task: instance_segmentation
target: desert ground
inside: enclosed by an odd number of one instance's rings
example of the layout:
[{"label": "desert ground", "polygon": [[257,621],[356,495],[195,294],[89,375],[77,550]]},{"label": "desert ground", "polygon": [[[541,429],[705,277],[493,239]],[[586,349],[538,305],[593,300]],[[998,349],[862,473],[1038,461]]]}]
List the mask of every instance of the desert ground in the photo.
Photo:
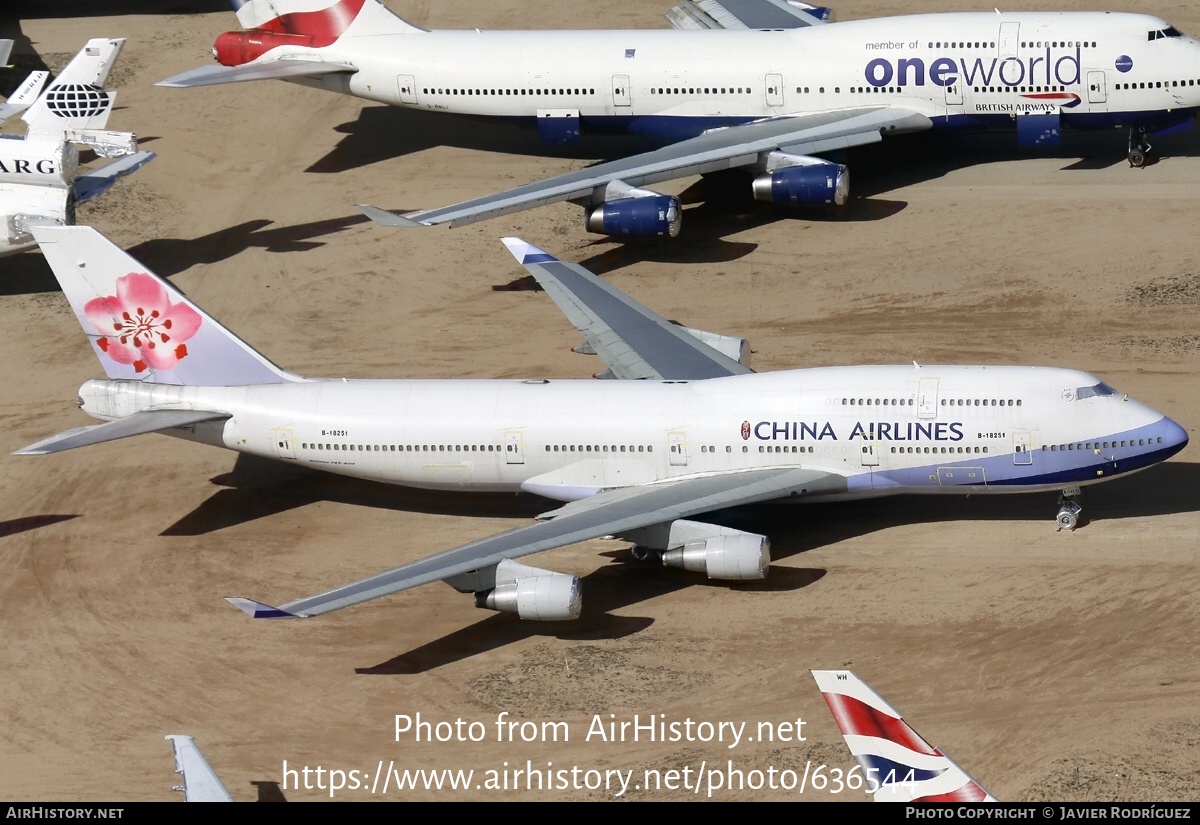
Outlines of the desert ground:
[{"label": "desert ground", "polygon": [[[765,583],[733,586],[630,562],[627,542],[598,540],[531,558],[532,563],[583,577],[585,614],[577,623],[543,625],[480,610],[440,583],[307,621],[253,622],[221,598],[238,594],[277,604],[521,524],[549,506],[535,497],[421,492],[306,472],[159,435],[37,458],[7,453],[88,420],[73,403],[78,385],[102,373],[43,258],[33,251],[0,260],[0,627],[0,798],[11,800],[176,800],[169,733],[192,734],[237,800],[330,800],[329,790],[283,786],[287,769],[503,769],[646,770],[847,771],[854,766],[808,670],[852,668],[1001,800],[1200,800],[1200,659],[1199,655],[1200,467],[1195,443],[1162,466],[1091,489],[1079,530],[1055,531],[1055,495],[913,498],[764,510],[752,515],[772,539],[773,565]],[[588,377],[603,365],[568,349],[580,339],[545,294],[521,288],[523,273],[497,239],[515,234],[594,271],[669,319],[751,339],[756,370],[862,363],[1046,364],[1084,369],[1195,430],[1200,423],[1200,132],[1160,138],[1156,164],[1129,169],[1123,131],[1068,136],[1058,150],[1018,151],[1014,136],[902,139],[851,153],[852,202],[837,214],[797,215],[709,192],[693,178],[662,187],[687,199],[683,235],[671,243],[619,243],[583,232],[580,209],[567,203],[458,229],[388,230],[366,223],[352,204],[428,209],[581,166],[609,149],[549,154],[531,134],[440,115],[417,115],[276,81],[187,90],[155,87],[153,82],[208,62],[212,40],[236,22],[223,3],[113,4],[121,16],[94,16],[91,3],[19,3],[0,35],[18,37],[19,67],[38,59],[57,69],[91,36],[129,38],[113,77],[119,103],[109,128],[133,130],[159,158],[79,214],[283,367],[305,375],[358,377]],[[393,10],[426,28],[662,28],[669,3],[390,0]],[[706,799],[689,789],[527,789],[509,789],[340,791],[333,799],[519,800]],[[781,740],[608,742],[587,735],[594,720],[629,721],[766,723]],[[992,2],[850,0],[835,6],[840,20],[930,10],[991,10]],[[481,722],[483,741],[420,742],[395,732],[396,715],[432,722]],[[863,792],[810,787],[715,790],[723,800],[862,801]],[[1200,34],[1200,6],[1155,0],[1139,8]],[[542,733],[561,721],[559,741],[497,741],[501,713]],[[1055,8],[1122,10],[1114,0],[1057,0]]]}]

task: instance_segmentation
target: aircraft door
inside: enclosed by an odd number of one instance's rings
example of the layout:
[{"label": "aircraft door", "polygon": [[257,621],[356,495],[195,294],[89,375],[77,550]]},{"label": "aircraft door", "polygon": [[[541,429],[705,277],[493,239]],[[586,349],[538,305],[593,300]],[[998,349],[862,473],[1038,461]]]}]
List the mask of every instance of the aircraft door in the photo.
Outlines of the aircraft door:
[{"label": "aircraft door", "polygon": [[631,98],[628,75],[614,75],[612,78],[612,85],[613,103],[615,107],[621,108],[631,106]]},{"label": "aircraft door", "polygon": [[860,448],[861,464],[864,467],[871,467],[878,466],[879,462],[876,444],[872,442],[863,441]]},{"label": "aircraft door", "polygon": [[1088,97],[1089,103],[1105,103],[1107,99],[1106,96],[1106,84],[1105,73],[1102,71],[1087,71],[1088,93]]},{"label": "aircraft door", "polygon": [[1033,454],[1031,450],[1032,440],[1032,434],[1027,431],[1015,431],[1013,436],[1014,442],[1014,450],[1013,457],[1015,465],[1031,465],[1033,462]]},{"label": "aircraft door", "polygon": [[517,465],[524,464],[524,443],[522,430],[507,430],[505,433],[505,456],[506,464],[513,465]]},{"label": "aircraft door", "polygon": [[765,88],[766,102],[769,107],[775,108],[784,106],[784,94],[783,79],[781,74],[767,74],[765,77]]},{"label": "aircraft door", "polygon": [[669,459],[670,466],[687,466],[688,462],[686,433],[682,431],[672,431],[668,433]]},{"label": "aircraft door", "polygon": [[295,459],[295,447],[294,434],[290,426],[272,429],[272,435],[275,447],[276,456],[281,459]]},{"label": "aircraft door", "polygon": [[920,419],[934,419],[937,415],[939,378],[923,378],[919,380],[917,416]]},{"label": "aircraft door", "polygon": [[948,106],[961,106],[963,102],[962,78],[958,75],[950,84],[945,87],[945,101]]},{"label": "aircraft door", "polygon": [[1020,24],[1016,22],[1005,22],[1000,24],[1000,29],[998,39],[998,50],[997,57],[1001,60],[1010,57],[1016,57],[1018,52],[1019,32]]},{"label": "aircraft door", "polygon": [[397,80],[399,99],[402,104],[417,104],[415,77],[408,75],[399,75]]}]

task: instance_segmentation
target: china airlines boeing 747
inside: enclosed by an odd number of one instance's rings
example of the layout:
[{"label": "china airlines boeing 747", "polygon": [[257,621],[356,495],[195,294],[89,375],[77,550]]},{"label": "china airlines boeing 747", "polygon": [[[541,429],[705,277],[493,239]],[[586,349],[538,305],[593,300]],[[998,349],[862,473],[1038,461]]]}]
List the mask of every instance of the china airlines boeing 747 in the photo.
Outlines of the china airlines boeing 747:
[{"label": "china airlines boeing 747", "polygon": [[[77,396],[84,412],[107,423],[70,430],[19,451],[39,455],[156,431],[246,453],[360,478],[442,490],[526,491],[566,503],[534,522],[277,608],[239,597],[231,601],[255,617],[309,617],[438,580],[475,595],[477,605],[546,621],[578,617],[581,604],[578,578],[517,563],[517,557],[611,534],[628,538],[663,564],[730,580],[762,579],[770,562],[768,537],[707,523],[708,512],[769,501],[814,502],[920,492],[975,494],[1060,490],[1070,499],[1083,487],[1157,464],[1182,449],[1189,437],[1177,423],[1081,371],[1039,367],[967,366],[850,366],[754,374],[745,363],[746,341],[673,325],[576,264],[564,262],[518,239],[505,239],[509,249],[586,338],[578,350],[598,354],[609,366],[599,380],[326,380],[296,377],[273,364],[93,229],[34,227],[35,234],[108,377],[83,384]],[[1068,499],[1059,526],[1074,527],[1079,505]]]},{"label": "china airlines boeing 747", "polygon": [[666,180],[736,168],[750,171],[755,199],[798,205],[844,204],[848,193],[848,170],[820,155],[896,135],[932,129],[1012,129],[1022,145],[1055,145],[1063,129],[1129,129],[1129,160],[1134,167],[1146,163],[1149,134],[1190,122],[1200,105],[1200,43],[1154,15],[1099,12],[942,13],[828,23],[829,10],[786,0],[685,0],[667,14],[675,30],[593,31],[427,31],[404,21],[374,0],[249,0],[236,13],[247,30],[223,33],[212,48],[219,64],[165,79],[160,85],[193,86],[272,78],[289,80],[400,107],[533,123],[544,143],[571,143],[587,132],[629,133],[668,144],[661,148],[446,207],[404,215],[362,206],[374,220],[391,226],[460,225],[564,200],[583,205],[587,230],[617,236],[677,235],[681,226],[680,201],[644,187]]}]

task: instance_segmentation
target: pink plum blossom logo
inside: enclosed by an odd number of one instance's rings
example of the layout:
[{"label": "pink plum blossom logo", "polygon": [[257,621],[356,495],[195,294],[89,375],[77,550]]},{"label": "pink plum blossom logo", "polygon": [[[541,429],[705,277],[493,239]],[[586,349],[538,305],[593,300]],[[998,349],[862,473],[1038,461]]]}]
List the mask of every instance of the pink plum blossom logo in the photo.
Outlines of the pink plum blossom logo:
[{"label": "pink plum blossom logo", "polygon": [[184,303],[172,303],[168,291],[160,281],[146,273],[130,273],[117,279],[116,295],[92,299],[83,307],[86,317],[100,334],[97,345],[115,362],[132,366],[137,374],[149,369],[170,370],[189,354],[185,343],[200,327],[203,318],[193,309]]}]

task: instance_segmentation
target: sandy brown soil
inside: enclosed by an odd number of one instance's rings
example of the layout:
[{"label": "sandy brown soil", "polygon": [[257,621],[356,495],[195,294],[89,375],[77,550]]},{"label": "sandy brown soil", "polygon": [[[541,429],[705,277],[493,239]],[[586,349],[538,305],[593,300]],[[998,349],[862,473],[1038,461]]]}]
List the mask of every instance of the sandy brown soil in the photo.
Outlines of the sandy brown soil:
[{"label": "sandy brown soil", "polygon": [[[726,765],[749,770],[853,766],[807,670],[850,666],[875,686],[923,732],[1005,800],[1200,800],[1195,758],[1200,738],[1200,604],[1195,597],[1200,545],[1200,470],[1194,445],[1160,468],[1092,490],[1081,530],[1056,533],[1053,496],[897,500],[763,512],[776,559],[762,586],[729,586],[626,564],[623,542],[590,541],[534,562],[585,577],[585,617],[570,626],[542,626],[479,611],[445,586],[430,586],[307,622],[252,622],[220,598],[237,593],[277,603],[522,523],[544,504],[513,496],[432,494],[309,474],[154,435],[43,458],[0,456],[0,798],[15,800],[173,800],[169,733],[192,733],[238,800],[279,798],[283,764],[374,772],[381,759],[401,768],[543,767],[636,770]],[[523,275],[496,239],[513,233],[590,267],[667,317],[752,339],[757,369],[860,363],[1028,363],[1082,367],[1194,429],[1199,424],[1200,152],[1195,134],[1160,139],[1161,161],[1140,171],[1127,168],[1123,133],[1071,137],[1054,153],[1018,153],[1011,138],[903,142],[851,156],[855,200],[838,219],[806,220],[761,207],[704,202],[693,180],[673,185],[693,200],[677,243],[620,245],[583,233],[578,208],[566,204],[455,230],[389,231],[366,224],[351,204],[365,201],[394,209],[433,207],[581,165],[581,157],[545,157],[531,135],[396,111],[279,82],[181,91],[150,84],[206,61],[210,42],[234,22],[229,12],[22,20],[19,28],[43,56],[71,55],[88,36],[127,36],[114,128],[135,129],[159,159],[81,214],[282,365],[301,374],[362,377],[586,377],[600,362],[567,351],[578,337],[542,293],[494,290]],[[100,371],[42,258],[29,253],[0,261],[2,452],[87,421],[72,404],[77,386]],[[393,9],[432,27],[659,27],[669,3],[394,0]],[[593,715],[778,724],[803,718],[805,742],[721,744],[584,741]],[[419,713],[427,720],[487,722],[482,743],[395,741],[393,716]],[[610,791],[391,791],[383,798],[608,799]],[[521,721],[568,723],[569,743],[497,742],[494,721],[502,711]],[[991,3],[862,1],[838,4],[842,19],[924,10],[990,9]],[[862,799],[812,790],[719,792],[721,799]],[[1195,4],[1160,0],[1142,8],[1200,33]],[[1112,0],[1067,1],[1057,8],[1123,8]],[[639,791],[630,798],[688,799],[690,791]],[[287,800],[328,799],[328,792],[286,789]]]}]

